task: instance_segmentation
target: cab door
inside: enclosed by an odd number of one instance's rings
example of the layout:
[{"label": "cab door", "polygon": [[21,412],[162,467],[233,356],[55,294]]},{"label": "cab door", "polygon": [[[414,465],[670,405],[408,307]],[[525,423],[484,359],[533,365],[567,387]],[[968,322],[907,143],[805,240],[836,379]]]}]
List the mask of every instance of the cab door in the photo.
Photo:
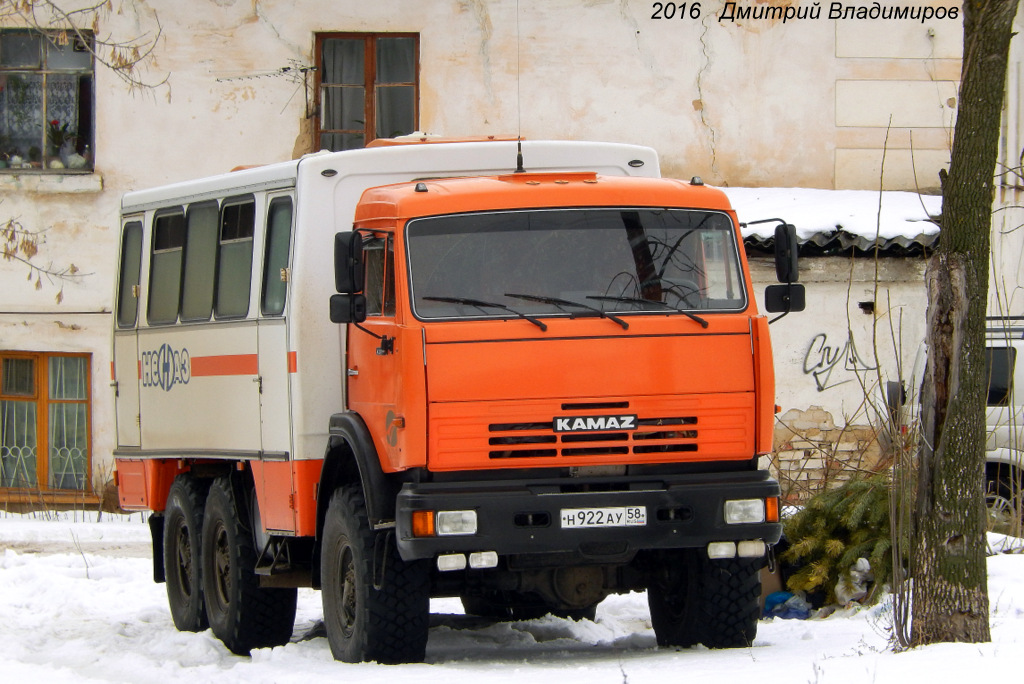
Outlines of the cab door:
[{"label": "cab door", "polygon": [[367,309],[367,320],[359,326],[350,324],[348,331],[347,387],[349,408],[360,415],[372,435],[385,471],[401,469],[406,461],[404,455],[408,449],[405,438],[407,400],[402,392],[407,380],[403,375],[405,361],[412,355],[423,355],[419,338],[404,333],[396,318],[394,239],[392,234],[374,233],[364,239],[363,247]]}]

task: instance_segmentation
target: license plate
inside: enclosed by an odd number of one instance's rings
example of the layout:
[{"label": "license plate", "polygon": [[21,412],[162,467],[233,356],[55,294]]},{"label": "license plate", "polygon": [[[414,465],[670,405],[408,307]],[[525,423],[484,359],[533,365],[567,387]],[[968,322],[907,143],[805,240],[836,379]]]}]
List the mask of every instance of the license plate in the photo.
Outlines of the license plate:
[{"label": "license plate", "polygon": [[561,528],[591,528],[637,526],[643,526],[647,524],[646,509],[643,505],[623,507],[568,509],[561,509]]}]

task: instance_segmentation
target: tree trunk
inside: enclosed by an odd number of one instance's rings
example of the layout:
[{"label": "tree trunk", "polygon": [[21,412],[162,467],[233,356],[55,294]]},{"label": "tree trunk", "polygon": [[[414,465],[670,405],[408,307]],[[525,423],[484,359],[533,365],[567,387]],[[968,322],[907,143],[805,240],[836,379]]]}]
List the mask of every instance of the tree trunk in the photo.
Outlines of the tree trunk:
[{"label": "tree trunk", "polygon": [[986,375],[985,334],[992,203],[1009,42],[1018,0],[966,0],[963,5],[964,49],[959,105],[949,173],[943,184],[942,234],[939,250],[929,263],[927,278],[929,357],[923,392],[923,438],[915,515],[911,641],[915,645],[947,641],[972,642],[989,641],[984,492]]}]

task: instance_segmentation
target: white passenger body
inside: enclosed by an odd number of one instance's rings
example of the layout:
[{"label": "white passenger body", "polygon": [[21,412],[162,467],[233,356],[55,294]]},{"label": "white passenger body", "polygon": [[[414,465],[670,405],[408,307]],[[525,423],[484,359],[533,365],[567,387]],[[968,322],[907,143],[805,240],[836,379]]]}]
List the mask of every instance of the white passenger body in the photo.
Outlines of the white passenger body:
[{"label": "white passenger body", "polygon": [[[295,160],[127,194],[123,197],[121,225],[141,223],[142,236],[136,324],[115,326],[112,372],[115,378],[118,456],[128,458],[188,457],[275,460],[323,459],[330,415],[345,409],[344,383],[345,327],[330,323],[327,304],[334,291],[333,234],[351,228],[355,206],[366,188],[424,178],[508,174],[516,168],[517,145],[514,140],[393,145],[338,153],[319,153]],[[152,294],[147,290],[153,261],[153,217],[169,208],[189,206],[241,196],[252,197],[255,214],[248,312],[244,317],[152,324],[146,319]],[[657,156],[650,148],[606,143],[523,141],[522,154],[529,172],[592,171],[606,175],[659,176]],[[268,209],[279,198],[289,198],[294,209],[283,314],[267,316],[260,312]]]}]

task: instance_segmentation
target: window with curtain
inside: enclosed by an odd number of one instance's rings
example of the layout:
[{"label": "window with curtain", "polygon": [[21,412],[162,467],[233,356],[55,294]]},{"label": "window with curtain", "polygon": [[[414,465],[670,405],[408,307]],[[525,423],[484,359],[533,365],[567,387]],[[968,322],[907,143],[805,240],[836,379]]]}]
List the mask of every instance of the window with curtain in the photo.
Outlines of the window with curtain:
[{"label": "window with curtain", "polygon": [[82,492],[90,489],[90,402],[89,385],[90,369],[89,356],[82,355],[12,352],[0,352],[0,488],[38,492],[69,490]]},{"label": "window with curtain", "polygon": [[94,62],[87,41],[91,41],[91,35],[60,31],[41,32],[23,29],[0,29],[0,171],[43,171],[50,172],[87,171],[92,168],[93,153],[94,89]]},{"label": "window with curtain", "polygon": [[334,151],[361,148],[376,138],[409,134],[418,129],[419,39],[418,34],[318,34],[316,40],[318,106],[316,120],[317,147]]}]

